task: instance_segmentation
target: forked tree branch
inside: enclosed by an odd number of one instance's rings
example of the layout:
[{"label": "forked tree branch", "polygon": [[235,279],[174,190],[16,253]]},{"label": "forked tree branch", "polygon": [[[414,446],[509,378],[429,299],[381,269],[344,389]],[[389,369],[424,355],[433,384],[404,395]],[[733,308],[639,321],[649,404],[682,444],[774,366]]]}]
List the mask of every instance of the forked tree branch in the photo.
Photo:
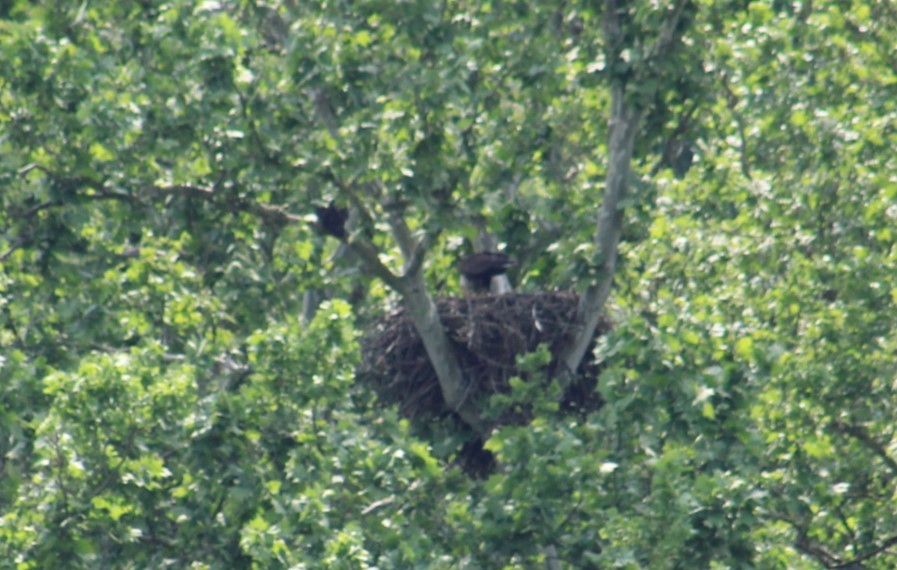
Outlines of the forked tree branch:
[{"label": "forked tree branch", "polygon": [[[435,303],[427,288],[423,272],[423,264],[430,241],[433,236],[427,234],[416,240],[404,219],[402,203],[393,203],[386,208],[387,218],[394,237],[404,257],[404,271],[401,276],[394,274],[380,261],[377,249],[368,240],[354,235],[346,242],[358,255],[365,267],[376,275],[401,296],[416,330],[420,336],[439,383],[442,396],[448,409],[456,413],[469,426],[481,436],[488,429],[473,401],[468,396],[467,381],[438,313]],[[361,207],[357,194],[349,185],[338,184],[356,208]],[[363,216],[368,214],[362,211]]]}]

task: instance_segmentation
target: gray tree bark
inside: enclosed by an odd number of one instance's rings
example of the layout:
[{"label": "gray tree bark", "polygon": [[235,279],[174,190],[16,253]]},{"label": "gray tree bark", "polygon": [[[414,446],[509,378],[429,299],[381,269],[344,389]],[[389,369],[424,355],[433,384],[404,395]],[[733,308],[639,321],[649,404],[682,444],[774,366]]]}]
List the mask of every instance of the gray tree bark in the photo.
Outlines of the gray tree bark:
[{"label": "gray tree bark", "polygon": [[[609,122],[608,167],[604,198],[599,209],[594,239],[599,267],[598,278],[581,296],[577,311],[577,322],[580,326],[571,342],[560,350],[559,359],[561,364],[560,383],[565,386],[571,383],[589,348],[600,320],[613,283],[624,216],[623,200],[628,190],[635,139],[646,107],[653,98],[655,91],[645,92],[646,79],[660,68],[680,37],[679,26],[686,1],[678,0],[662,24],[647,61],[629,75],[614,75],[611,80],[611,111]],[[620,16],[626,12],[625,3],[614,0],[606,0],[603,27],[609,68],[616,68],[621,61],[624,37]],[[638,85],[642,88],[637,97],[626,90],[629,84]]]}]

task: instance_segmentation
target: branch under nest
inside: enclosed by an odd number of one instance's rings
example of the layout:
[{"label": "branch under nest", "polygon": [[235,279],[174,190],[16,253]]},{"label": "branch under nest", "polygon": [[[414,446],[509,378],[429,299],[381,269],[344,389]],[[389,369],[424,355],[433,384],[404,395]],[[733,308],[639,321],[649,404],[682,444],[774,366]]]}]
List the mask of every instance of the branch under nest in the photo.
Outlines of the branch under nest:
[{"label": "branch under nest", "polygon": [[[518,356],[534,351],[540,344],[546,344],[553,354],[572,338],[577,328],[575,319],[579,298],[574,292],[553,292],[533,294],[514,294],[460,298],[447,297],[435,299],[440,318],[451,341],[468,383],[468,397],[477,399],[484,395],[507,392],[509,379],[516,376],[527,378],[516,367]],[[398,405],[401,413],[410,418],[438,417],[447,412],[437,377],[421,340],[404,308],[380,320],[363,341],[363,362],[360,378],[371,385],[384,405]],[[587,363],[580,372],[589,387],[594,408],[601,403],[592,389],[598,372],[597,367]],[[605,333],[611,328],[607,321],[602,321],[596,329],[596,337]],[[567,398],[587,399],[586,393],[570,394]]]}]

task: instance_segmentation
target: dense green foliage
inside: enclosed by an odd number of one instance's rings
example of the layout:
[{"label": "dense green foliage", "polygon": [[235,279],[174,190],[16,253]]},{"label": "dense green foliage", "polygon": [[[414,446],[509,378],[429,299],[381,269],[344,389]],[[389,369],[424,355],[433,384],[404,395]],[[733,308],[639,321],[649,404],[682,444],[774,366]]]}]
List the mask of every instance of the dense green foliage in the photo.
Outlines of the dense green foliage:
[{"label": "dense green foliage", "polygon": [[[897,539],[897,331],[897,9],[880,0],[684,2],[680,43],[656,70],[649,50],[670,8],[646,1],[625,3],[623,62],[607,66],[601,2],[317,1],[15,2],[0,5],[0,568],[532,568],[559,560],[568,568],[894,568]],[[353,206],[357,225],[392,269],[402,262],[386,219],[400,208],[412,230],[434,236],[425,271],[435,294],[459,294],[454,261],[480,229],[489,229],[519,261],[513,279],[521,290],[580,289],[595,278],[594,225],[607,167],[610,80],[631,77],[627,95],[647,110],[636,143],[621,254],[610,310],[616,328],[599,342],[601,410],[567,414],[542,387],[517,383],[505,401],[526,401],[536,413],[531,424],[497,428],[486,443],[500,467],[486,479],[470,478],[453,464],[460,442],[445,434],[428,440],[355,380],[360,338],[397,297],[314,226],[313,209],[334,199]],[[327,298],[311,319],[305,298],[310,290]]]}]

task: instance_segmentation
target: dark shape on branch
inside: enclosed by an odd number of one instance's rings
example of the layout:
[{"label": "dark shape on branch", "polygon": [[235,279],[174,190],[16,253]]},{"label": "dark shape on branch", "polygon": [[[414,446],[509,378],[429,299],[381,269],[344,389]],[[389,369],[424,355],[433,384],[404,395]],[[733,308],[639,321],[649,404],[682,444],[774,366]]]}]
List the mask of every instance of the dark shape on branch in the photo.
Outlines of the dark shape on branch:
[{"label": "dark shape on branch", "polygon": [[462,277],[462,286],[467,290],[473,292],[489,292],[492,277],[504,274],[508,268],[516,263],[505,254],[498,252],[481,252],[472,254],[461,260],[459,267]]},{"label": "dark shape on branch", "polygon": [[477,479],[484,479],[488,478],[490,474],[494,472],[497,465],[496,458],[492,452],[484,448],[484,441],[480,438],[476,438],[466,441],[458,451],[454,461],[461,469],[471,477]]},{"label": "dark shape on branch", "polygon": [[316,207],[317,224],[320,232],[343,240],[346,236],[345,224],[348,218],[348,209],[337,206],[333,200],[325,207]]}]

